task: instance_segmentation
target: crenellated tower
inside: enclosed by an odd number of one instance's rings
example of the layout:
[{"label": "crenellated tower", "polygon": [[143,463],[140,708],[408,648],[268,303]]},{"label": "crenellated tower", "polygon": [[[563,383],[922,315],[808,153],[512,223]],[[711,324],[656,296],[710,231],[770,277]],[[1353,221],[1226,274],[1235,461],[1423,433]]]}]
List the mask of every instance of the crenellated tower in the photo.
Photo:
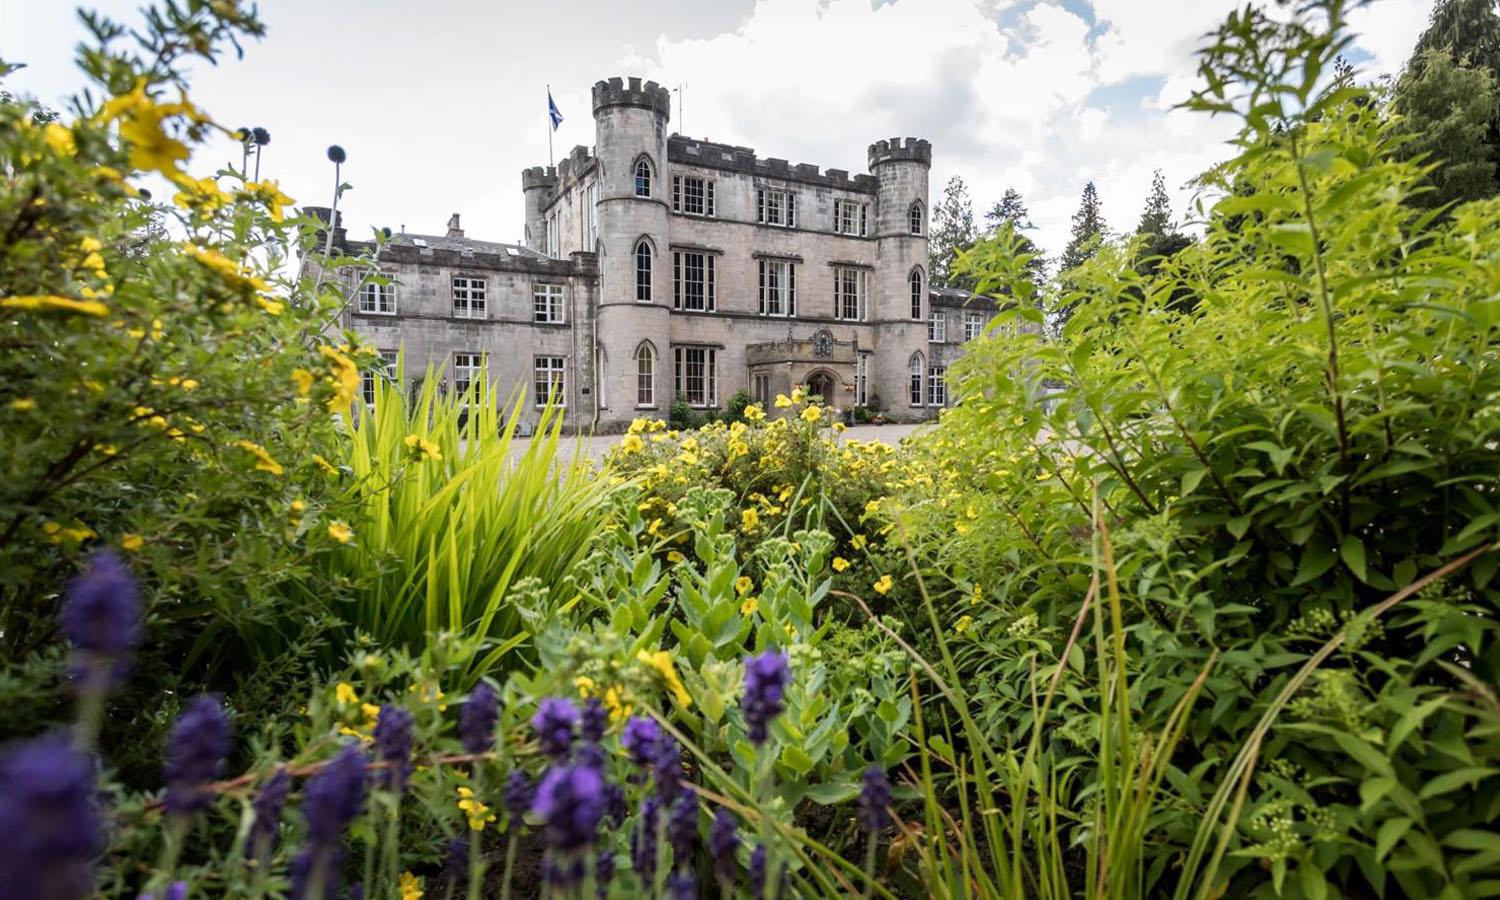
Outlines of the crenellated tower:
[{"label": "crenellated tower", "polygon": [[[591,97],[596,126],[595,156],[598,162],[599,192],[597,206],[600,281],[598,298],[599,370],[603,400],[616,416],[637,406],[639,368],[636,354],[644,343],[649,343],[654,381],[653,403],[657,414],[664,414],[671,402],[669,324],[672,270],[668,239],[669,231],[670,185],[666,171],[670,92],[653,81],[615,78],[595,83]],[[649,268],[649,280],[641,276],[643,266]]]},{"label": "crenellated tower", "polygon": [[558,179],[555,167],[538,167],[522,170],[522,187],[525,200],[524,240],[527,248],[544,254],[546,239],[542,211],[552,200],[558,186]]},{"label": "crenellated tower", "polygon": [[916,414],[909,401],[910,362],[915,354],[921,354],[924,393],[928,358],[928,254],[929,174],[931,163],[931,144],[925,140],[910,137],[876,141],[868,147],[868,169],[878,182],[872,233],[877,242],[877,258],[872,299],[872,319],[878,323],[874,359],[875,387],[888,409],[899,416]]}]

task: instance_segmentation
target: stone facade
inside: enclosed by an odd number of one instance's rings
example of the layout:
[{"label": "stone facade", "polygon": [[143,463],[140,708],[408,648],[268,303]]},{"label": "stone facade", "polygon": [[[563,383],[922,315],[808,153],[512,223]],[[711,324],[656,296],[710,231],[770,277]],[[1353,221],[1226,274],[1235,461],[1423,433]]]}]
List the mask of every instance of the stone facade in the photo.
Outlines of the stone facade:
[{"label": "stone facade", "polygon": [[722,408],[739,389],[764,402],[803,384],[832,407],[877,406],[899,422],[925,419],[950,402],[941,377],[963,342],[995,314],[995,303],[963,292],[930,289],[926,276],[930,145],[924,140],[895,138],[870,144],[868,175],[757,157],[753,150],[668,134],[670,94],[654,82],[617,78],[594,85],[595,147],[576,147],[555,167],[524,170],[525,246],[465,238],[456,213],[444,235],[395,234],[383,245],[348,240],[335,221],[335,239],[347,253],[375,253],[393,285],[352,285],[344,324],[386,352],[404,351],[408,378],[431,367],[448,384],[463,384],[481,355],[493,382],[525,394],[527,410],[537,410],[552,389],[572,428],[614,430],[640,415],[665,417],[676,395],[700,409]]}]

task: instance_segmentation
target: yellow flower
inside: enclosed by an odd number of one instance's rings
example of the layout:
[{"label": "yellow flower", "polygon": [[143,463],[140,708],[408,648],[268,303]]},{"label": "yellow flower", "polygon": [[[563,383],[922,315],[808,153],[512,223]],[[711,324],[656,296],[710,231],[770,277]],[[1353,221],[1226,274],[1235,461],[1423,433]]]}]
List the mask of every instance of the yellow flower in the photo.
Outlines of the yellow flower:
[{"label": "yellow flower", "polygon": [[970,601],[971,605],[977,606],[981,601],[983,597],[983,591],[980,585],[975,584],[972,589]]},{"label": "yellow flower", "polygon": [[335,392],[328,402],[327,407],[330,412],[337,412],[348,410],[358,392],[360,384],[359,370],[353,361],[333,347],[324,345],[319,347],[319,351],[329,362],[330,376],[335,386]]},{"label": "yellow flower", "polygon": [[412,452],[415,459],[423,460],[442,461],[442,455],[439,447],[434,443],[423,438],[415,433],[405,437],[404,444]]},{"label": "yellow flower", "polygon": [[281,193],[277,181],[269,180],[254,182],[247,182],[241,192],[240,196],[261,202],[267,207],[270,216],[273,221],[279,223],[284,221],[284,207],[290,205],[294,202],[291,198]]},{"label": "yellow flower", "polygon": [[667,553],[667,560],[673,564],[678,564],[684,562],[686,558],[680,551],[672,550]]},{"label": "yellow flower", "polygon": [[26,398],[20,398],[10,402],[9,408],[14,411],[29,411],[36,408],[36,403],[34,399]]},{"label": "yellow flower", "polygon": [[753,582],[751,578],[742,574],[736,579],[735,586],[737,594],[742,595],[748,594],[753,588]]},{"label": "yellow flower", "polygon": [[778,394],[774,402],[775,407],[779,409],[789,408],[793,405],[793,401],[784,394]]},{"label": "yellow flower", "polygon": [[144,539],[139,535],[132,533],[127,533],[121,536],[120,546],[125,550],[131,552],[139,550],[145,543]]},{"label": "yellow flower", "polygon": [[72,133],[66,126],[52,121],[44,126],[44,140],[53,151],[59,155],[72,157],[76,154],[76,144]]},{"label": "yellow flower", "polygon": [[644,441],[636,434],[632,433],[626,435],[620,442],[621,451],[627,454],[631,454],[638,453],[644,450],[645,446]]},{"label": "yellow flower", "polygon": [[806,395],[804,391],[801,387],[796,387],[793,392],[790,399],[793,404],[799,404],[805,402]]},{"label": "yellow flower", "polygon": [[350,526],[341,521],[334,521],[328,525],[327,531],[330,538],[342,544],[348,544],[353,540],[354,534]]},{"label": "yellow flower", "polygon": [[314,382],[314,377],[310,371],[301,368],[293,369],[292,377],[297,386],[299,396],[305,396],[309,393]]},{"label": "yellow flower", "polygon": [[785,503],[792,496],[794,489],[792,485],[786,484],[779,489],[777,497],[778,501]]},{"label": "yellow flower", "polygon": [[21,295],[0,299],[0,307],[33,311],[60,311],[73,312],[103,318],[109,314],[109,308],[104,304],[95,300],[80,300],[54,295]]},{"label": "yellow flower", "polygon": [[459,798],[458,809],[465,813],[469,826],[473,831],[480,832],[484,830],[486,823],[495,822],[496,816],[487,806],[475,799],[472,789],[465,787],[458,787],[457,791]]},{"label": "yellow flower", "polygon": [[804,409],[800,415],[801,419],[807,422],[816,422],[820,420],[821,416],[821,411],[819,407],[815,406],[809,406]]},{"label": "yellow flower", "polygon": [[856,534],[851,539],[851,547],[856,550],[863,550],[867,545],[867,537],[862,534]]},{"label": "yellow flower", "polygon": [[762,407],[756,403],[746,406],[743,412],[744,417],[747,421],[754,422],[759,422],[765,420],[765,413]]},{"label": "yellow flower", "polygon": [[224,206],[230,201],[230,197],[219,189],[216,179],[212,177],[197,179],[189,176],[177,179],[176,183],[183,189],[173,196],[174,203],[186,209],[200,209],[206,212],[212,212]]},{"label": "yellow flower", "polygon": [[673,665],[670,653],[662,650],[654,651],[640,650],[637,656],[638,660],[654,670],[660,675],[675,698],[678,704],[684,707],[690,707],[692,703],[691,697],[686,691]]},{"label": "yellow flower", "polygon": [[759,513],[753,508],[748,508],[742,511],[742,521],[741,526],[742,530],[748,533],[756,529],[759,524]]},{"label": "yellow flower", "polygon": [[640,417],[636,417],[632,422],[627,430],[627,434],[632,435],[638,435],[647,430],[649,424],[647,419]]},{"label": "yellow flower", "polygon": [[893,586],[893,580],[890,574],[885,574],[878,580],[874,582],[873,587],[876,592],[883,595],[889,592]]},{"label": "yellow flower", "polygon": [[617,724],[625,720],[632,712],[634,708],[623,702],[623,694],[619,686],[615,685],[606,688],[603,697],[603,704],[610,714],[611,722]]},{"label": "yellow flower", "polygon": [[864,509],[864,514],[867,516],[873,516],[879,511],[881,503],[880,497],[867,502]]},{"label": "yellow flower", "polygon": [[851,563],[845,558],[836,556],[832,561],[832,567],[837,572],[842,572],[846,570],[850,567]]},{"label": "yellow flower", "polygon": [[962,634],[971,626],[973,621],[972,617],[968,615],[964,615],[957,620],[954,625],[954,631],[958,634]]},{"label": "yellow flower", "polygon": [[422,882],[411,871],[405,871],[400,876],[399,886],[401,893],[401,900],[422,900],[423,894]]},{"label": "yellow flower", "polygon": [[339,474],[339,470],[319,454],[314,454],[312,458],[317,465],[328,474],[336,475]]},{"label": "yellow flower", "polygon": [[261,446],[247,440],[238,440],[235,445],[250,453],[258,459],[254,469],[258,471],[264,471],[277,476],[283,475],[284,468]]},{"label": "yellow flower", "polygon": [[596,683],[589,677],[579,675],[574,680],[574,685],[579,691],[580,697],[586,699],[594,694]]},{"label": "yellow flower", "polygon": [[846,426],[841,422],[835,422],[832,427],[835,433],[842,433],[846,430]]},{"label": "yellow flower", "polygon": [[359,699],[357,693],[351,684],[347,682],[339,682],[336,686],[335,693],[336,701],[342,705],[352,705],[358,703]]},{"label": "yellow flower", "polygon": [[752,615],[758,610],[759,602],[757,597],[753,596],[748,596],[743,601],[740,608],[740,612],[742,616],[748,616]]}]

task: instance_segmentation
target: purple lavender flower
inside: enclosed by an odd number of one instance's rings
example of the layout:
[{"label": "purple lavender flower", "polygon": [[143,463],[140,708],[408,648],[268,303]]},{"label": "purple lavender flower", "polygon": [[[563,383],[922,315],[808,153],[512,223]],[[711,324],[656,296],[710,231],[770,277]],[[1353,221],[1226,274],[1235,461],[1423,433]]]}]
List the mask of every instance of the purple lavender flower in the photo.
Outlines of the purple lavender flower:
[{"label": "purple lavender flower", "polygon": [[890,817],[887,809],[891,802],[891,787],[883,771],[877,766],[871,765],[864,774],[862,791],[859,800],[859,817],[862,828],[870,832],[876,832],[890,825]]},{"label": "purple lavender flower", "polygon": [[380,772],[379,779],[380,785],[384,788],[398,793],[404,790],[406,779],[411,771],[410,759],[413,739],[412,733],[414,720],[412,714],[404,708],[388,705],[381,708],[373,734],[378,757],[387,767]]},{"label": "purple lavender flower", "polygon": [[693,851],[698,835],[698,821],[699,803],[696,795],[690,791],[684,791],[674,806],[667,826],[668,838],[673,849],[676,862],[679,868],[690,864]]},{"label": "purple lavender flower", "polygon": [[517,768],[508,777],[504,795],[504,803],[510,815],[510,827],[513,831],[523,826],[525,813],[530,809],[535,797],[535,788],[523,769]]},{"label": "purple lavender flower", "polygon": [[790,680],[788,656],[784,652],[769,650],[759,655],[747,658],[745,662],[744,693],[742,700],[742,708],[747,725],[749,739],[756,745],[764,744],[768,737],[768,726],[771,720],[781,713],[784,691]]},{"label": "purple lavender flower", "polygon": [[283,767],[279,767],[262,785],[252,803],[255,818],[246,845],[246,856],[253,857],[268,855],[275,848],[279,833],[280,817],[291,786],[291,774]]},{"label": "purple lavender flower", "polygon": [[0,895],[31,900],[73,900],[93,894],[93,861],[104,849],[101,817],[95,802],[95,761],[74,748],[65,734],[42,737],[17,746],[0,758],[0,856]]},{"label": "purple lavender flower", "polygon": [[605,813],[607,820],[617,827],[623,824],[628,813],[625,790],[621,784],[606,780],[605,787]]},{"label": "purple lavender flower", "polygon": [[657,838],[656,834],[661,808],[661,801],[654,795],[650,795],[644,800],[636,830],[631,836],[631,854],[633,868],[644,882],[650,883],[653,879],[657,861]]},{"label": "purple lavender flower", "polygon": [[585,702],[581,717],[580,734],[583,740],[595,743],[601,741],[605,733],[607,725],[607,714],[600,700],[592,697]]},{"label": "purple lavender flower", "polygon": [[488,752],[494,746],[494,736],[499,713],[496,695],[487,682],[481,681],[475,685],[460,710],[458,729],[461,743],[468,753],[477,754]]},{"label": "purple lavender flower", "polygon": [[727,808],[722,807],[717,810],[711,826],[708,841],[708,849],[713,858],[716,876],[725,884],[733,884],[736,868],[735,854],[740,842],[735,817]]},{"label": "purple lavender flower", "polygon": [[195,698],[178,717],[171,730],[167,744],[163,778],[166,783],[165,806],[170,813],[181,815],[190,814],[206,808],[212,801],[212,794],[206,790],[207,784],[219,775],[231,746],[231,725],[216,696],[205,695]]},{"label": "purple lavender flower", "polygon": [[697,896],[696,882],[690,869],[673,873],[668,878],[668,886],[672,900],[696,900]]},{"label": "purple lavender flower", "polygon": [[117,554],[105,549],[93,555],[87,569],[70,583],[61,613],[61,627],[77,652],[75,675],[103,688],[121,680],[129,670],[132,654],[142,639],[142,611],[136,583]]},{"label": "purple lavender flower", "polygon": [[292,884],[291,900],[305,900],[312,896],[312,886],[315,880],[321,885],[318,893],[321,898],[337,897],[340,882],[343,854],[337,846],[310,844],[294,857],[290,869]]},{"label": "purple lavender flower", "polygon": [[609,894],[609,888],[614,876],[615,866],[614,854],[608,850],[603,850],[598,855],[595,866],[595,879],[597,887],[597,893],[600,900],[606,900]]},{"label": "purple lavender flower", "polygon": [[603,779],[600,773],[591,767],[558,765],[551,768],[544,774],[530,810],[545,823],[544,838],[550,848],[570,852],[593,843],[604,809]]},{"label": "purple lavender flower", "polygon": [[470,842],[464,835],[458,835],[449,840],[445,847],[444,858],[444,870],[447,883],[451,890],[457,889],[466,892],[469,876]]},{"label": "purple lavender flower", "polygon": [[302,810],[307,822],[308,839],[313,844],[322,847],[336,846],[348,826],[363,810],[366,787],[366,760],[355,744],[349,743],[332,759],[307,780]]},{"label": "purple lavender flower", "polygon": [[621,745],[629,754],[632,761],[642,767],[650,766],[655,757],[655,748],[662,738],[662,732],[655,720],[642,716],[633,716],[626,722],[621,735]]},{"label": "purple lavender flower", "polygon": [[765,893],[767,860],[767,850],[763,844],[758,844],[752,852],[749,865],[748,878],[751,896],[755,898],[762,898]]},{"label": "purple lavender flower", "polygon": [[167,889],[164,895],[164,900],[187,900],[188,894],[188,885],[186,881],[177,881],[170,885]]},{"label": "purple lavender flower", "polygon": [[606,753],[599,743],[587,742],[579,745],[574,754],[574,763],[589,767],[603,772],[606,761]]},{"label": "purple lavender flower", "polygon": [[542,753],[556,761],[565,761],[574,738],[574,732],[579,720],[579,712],[571,701],[561,698],[546,698],[539,704],[537,712],[531,722],[537,733]]},{"label": "purple lavender flower", "polygon": [[350,885],[347,895],[347,900],[364,900],[365,892],[363,882],[358,882]]},{"label": "purple lavender flower", "polygon": [[668,735],[662,735],[653,748],[652,766],[658,794],[665,804],[671,802],[681,789],[681,769],[680,746],[674,737]]}]

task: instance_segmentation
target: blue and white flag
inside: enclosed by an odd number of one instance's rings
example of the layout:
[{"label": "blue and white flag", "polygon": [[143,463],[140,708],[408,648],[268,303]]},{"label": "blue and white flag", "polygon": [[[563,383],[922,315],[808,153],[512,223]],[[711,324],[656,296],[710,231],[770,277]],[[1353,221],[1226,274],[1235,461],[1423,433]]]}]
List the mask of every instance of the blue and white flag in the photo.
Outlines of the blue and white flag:
[{"label": "blue and white flag", "polygon": [[562,115],[558,109],[550,93],[550,88],[548,91],[548,114],[552,125],[553,131],[556,131],[563,119]]}]

